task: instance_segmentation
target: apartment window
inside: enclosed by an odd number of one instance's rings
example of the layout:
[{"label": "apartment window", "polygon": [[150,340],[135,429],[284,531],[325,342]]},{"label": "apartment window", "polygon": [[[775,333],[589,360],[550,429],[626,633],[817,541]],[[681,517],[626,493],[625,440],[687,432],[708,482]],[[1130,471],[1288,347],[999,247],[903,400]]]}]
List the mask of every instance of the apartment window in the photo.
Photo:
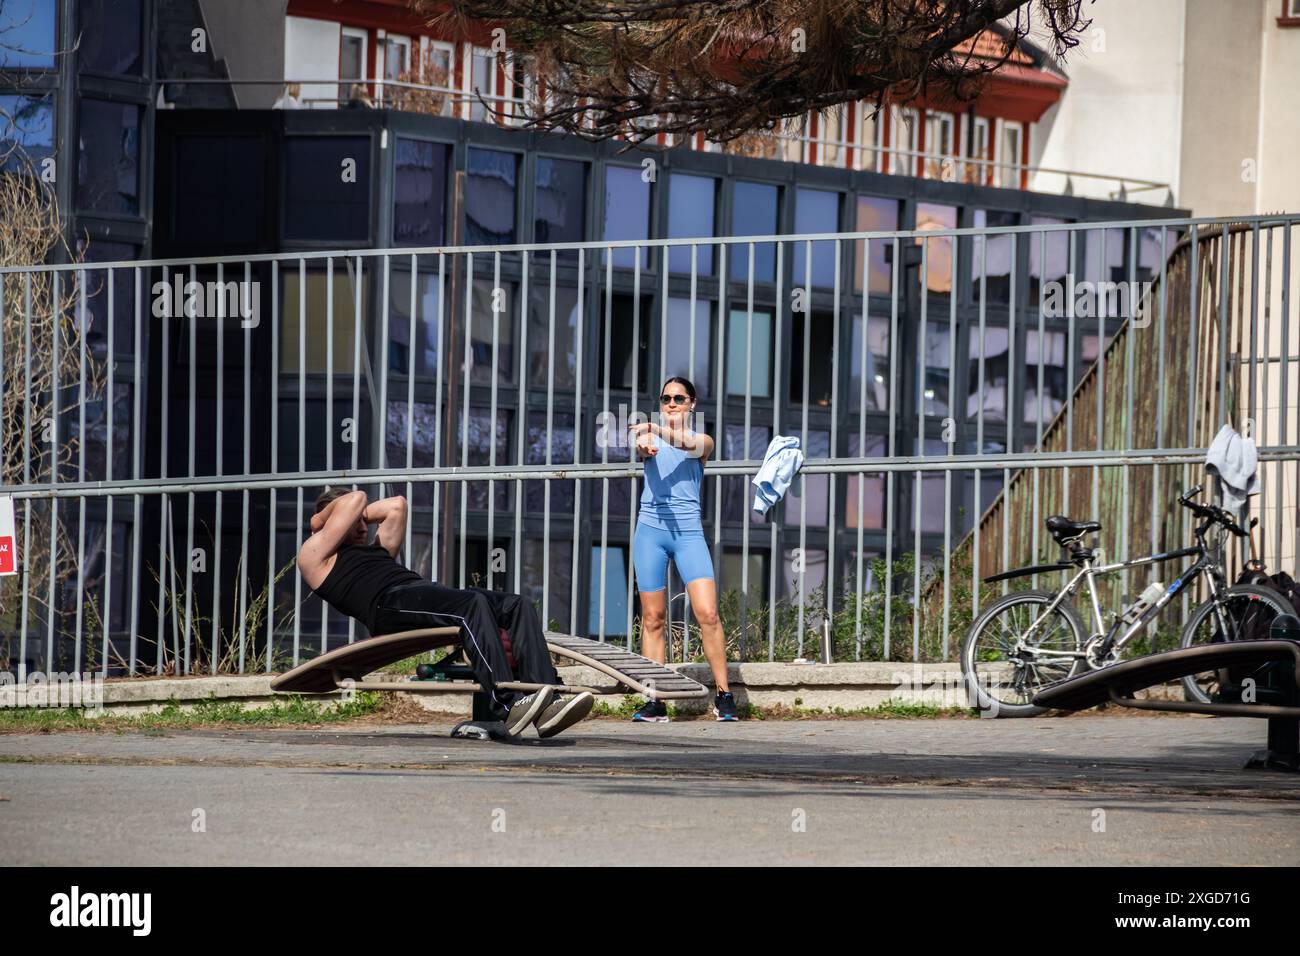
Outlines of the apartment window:
[{"label": "apartment window", "polygon": [[346,27],[341,30],[339,68],[340,81],[338,97],[339,103],[346,103],[354,98],[354,87],[364,82],[367,78],[367,57],[368,35],[365,30]]},{"label": "apartment window", "polygon": [[395,140],[393,218],[393,241],[395,245],[433,246],[443,244],[445,232],[447,170],[449,147],[443,144],[400,138]]},{"label": "apartment window", "polygon": [[857,141],[860,148],[854,151],[856,155],[855,164],[856,168],[879,172],[882,167],[882,152],[885,114],[876,110],[872,105],[860,101],[857,105],[857,111],[860,118],[859,135]]},{"label": "apartment window", "polygon": [[891,130],[890,173],[895,174],[913,175],[915,168],[915,155],[918,149],[919,129],[919,115],[917,110],[910,108],[899,109],[896,107],[891,110]]},{"label": "apartment window", "polygon": [[[726,423],[722,440],[722,453],[714,456],[717,460],[737,461],[762,459],[771,440],[771,427],[763,425],[751,425],[747,431],[741,423]],[[742,474],[722,477],[722,518],[724,522],[736,524],[746,520],[746,514],[751,524],[760,525],[766,523],[765,515],[752,511],[753,487],[748,478]],[[731,584],[739,578],[725,578]]]},{"label": "apartment window", "polygon": [[[1044,233],[1030,233],[1024,237],[1029,244],[1029,305],[1037,307],[1040,297],[1040,286],[1042,282],[1051,283],[1063,281],[1069,270],[1069,232],[1061,230]],[[1032,216],[1031,225],[1050,225],[1061,224],[1066,221],[1057,217],[1041,216]]]},{"label": "apartment window", "polygon": [[751,396],[767,398],[772,395],[772,312],[756,310],[751,314],[747,309],[732,309],[727,327],[727,354],[726,385],[727,395],[746,396],[747,383]]},{"label": "apartment window", "polygon": [[[133,269],[120,268],[113,271],[114,348],[117,356],[130,360],[135,356],[134,330],[135,296]],[[86,338],[91,352],[97,360],[107,358],[109,295],[108,291],[109,269],[86,271],[86,306],[89,320]],[[88,242],[82,240],[78,242],[78,248],[87,263],[132,261],[138,258],[140,247],[131,244],[95,239]],[[142,350],[147,331],[142,319]],[[120,367],[117,372],[120,381],[126,375]],[[129,417],[118,422],[129,421]]]},{"label": "apartment window", "polygon": [[505,55],[505,71],[506,87],[503,94],[509,99],[504,105],[511,120],[518,123],[526,120],[532,112],[532,106],[536,101],[536,68],[532,58],[508,52]]},{"label": "apartment window", "polygon": [[[285,150],[286,164],[284,231],[286,239],[315,241],[334,240],[364,240],[369,236],[370,142],[369,137],[292,136],[286,138]],[[355,181],[345,181],[340,172],[348,162],[355,163]]]},{"label": "apartment window", "polygon": [[1083,271],[1084,279],[1094,283],[1103,282],[1118,282],[1127,280],[1124,231],[1120,229],[1087,229],[1085,233],[1085,259]]},{"label": "apartment window", "polygon": [[[264,172],[266,167],[265,146],[261,137],[194,134],[183,134],[175,138],[172,171],[176,200],[171,211],[171,234],[177,242],[258,244],[262,233],[265,201]],[[231,195],[239,195],[239,202],[230,202]]]},{"label": "apartment window", "polygon": [[[834,324],[835,318],[831,313],[812,312],[808,330],[809,346],[807,354],[808,402],[810,406],[829,407],[835,370],[832,364]],[[792,341],[790,353],[789,402],[802,405],[804,399],[805,349],[804,341],[806,312],[794,312],[791,318]]]},{"label": "apartment window", "polygon": [[78,62],[80,71],[114,75],[140,75],[142,63],[142,0],[80,0],[78,8],[79,45]]},{"label": "apartment window", "polygon": [[57,0],[6,0],[0,7],[0,65],[2,71],[50,69],[54,67],[54,52],[58,44],[56,32],[57,18]]},{"label": "apartment window", "polygon": [[[916,245],[927,243],[924,283],[929,293],[942,296],[951,293],[953,277],[952,237],[938,237],[934,238],[916,237]],[[938,230],[955,229],[957,225],[957,210],[953,206],[931,203],[918,203],[916,209],[916,230],[923,232]]]},{"label": "apartment window", "polygon": [[1005,188],[1020,188],[1023,165],[1023,140],[1024,132],[1022,123],[1003,120],[1001,124],[1001,133],[998,147],[999,151],[996,184]]},{"label": "apartment window", "polygon": [[[840,193],[800,187],[796,192],[795,234],[835,232],[839,230]],[[811,285],[819,287],[831,287],[836,284],[835,265],[835,243],[831,241],[819,241],[811,243]],[[807,285],[808,243],[796,241],[789,248],[794,260],[793,281],[796,286]]]},{"label": "apartment window", "polygon": [[[897,200],[866,196],[858,196],[856,202],[856,230],[864,232],[879,231],[896,231],[899,227],[899,204]],[[892,268],[894,241],[886,238],[869,241],[868,257],[869,289],[871,293],[888,294],[892,286]],[[861,292],[863,288],[863,247],[866,241],[860,240],[855,243],[854,263],[855,277],[855,291]]]},{"label": "apartment window", "polygon": [[[967,246],[971,251],[970,265],[972,302],[979,303],[982,290],[985,303],[1008,304],[1010,297],[1010,278],[1015,249],[1015,233],[987,236],[975,235]],[[973,227],[981,229],[1014,226],[1019,222],[1017,213],[999,211],[975,210],[973,216]]]},{"label": "apartment window", "polygon": [[[777,186],[754,182],[736,181],[733,186],[732,236],[768,236],[777,234],[780,193]],[[753,250],[753,277],[756,282],[775,282],[775,243],[756,243]],[[728,270],[733,282],[747,282],[749,278],[749,262],[750,250],[748,244],[739,243],[730,245]]]},{"label": "apartment window", "polygon": [[79,117],[77,205],[81,211],[136,216],[139,212],[141,106],[85,98],[81,101]]},{"label": "apartment window", "polygon": [[[575,440],[574,417],[571,413],[552,412],[551,429],[547,430],[547,413],[539,409],[529,413],[526,429],[525,465],[546,466],[549,447],[551,465],[568,464],[574,462]],[[550,510],[552,514],[572,515],[574,507],[574,481],[552,480],[550,484]],[[546,507],[546,480],[535,479],[523,482],[526,514],[542,515]]]},{"label": "apartment window", "polygon": [[35,172],[40,172],[42,161],[53,156],[55,113],[51,95],[0,95],[0,169],[7,171],[19,171],[30,165]]},{"label": "apartment window", "polygon": [[986,184],[991,182],[993,174],[989,161],[992,159],[990,143],[990,128],[989,119],[984,117],[975,117],[973,127],[973,142],[969,152],[972,159],[983,161],[969,164],[966,173],[965,181],[969,183],[981,183]]},{"label": "apartment window", "polygon": [[[829,474],[812,474],[804,473],[793,481],[784,501],[785,509],[783,519],[788,525],[799,526],[806,496],[806,521],[808,526],[825,526],[829,519]],[[801,438],[801,444],[807,460],[830,458],[830,432],[823,430],[813,430],[807,436],[799,435],[797,431],[786,432]],[[813,559],[809,554],[809,590],[821,585],[812,583]],[[824,574],[825,553],[821,552],[821,570]]]},{"label": "apartment window", "polygon": [[[715,233],[715,202],[717,181],[711,177],[673,173],[670,178],[669,193],[668,238],[712,237]],[[670,272],[690,274],[692,267],[692,246],[677,246],[670,248],[668,257]],[[696,275],[712,276],[713,272],[713,260],[714,248],[712,244],[703,244],[694,247]]]},{"label": "apartment window", "polygon": [[930,322],[926,328],[924,353],[925,373],[922,394],[924,415],[942,416],[950,414],[949,396],[952,373],[952,342],[956,331],[949,328],[949,323]]},{"label": "apartment window", "polygon": [[[468,415],[468,439],[466,435],[465,420],[459,419],[456,423],[456,447],[454,463],[459,466],[464,460],[469,467],[490,466],[494,459],[497,465],[508,463],[509,444],[513,412],[508,410],[498,410],[494,421],[489,407],[470,407]],[[488,511],[488,481],[469,481],[463,493],[470,511]],[[496,481],[492,500],[494,510],[501,511],[508,507],[510,482]],[[470,563],[470,567],[478,567],[486,571],[486,561]]]},{"label": "apartment window", "polygon": [[[452,86],[452,77],[455,49],[451,43],[430,40],[424,54],[424,68],[422,80],[425,84],[445,90],[450,90]],[[452,115],[453,96],[449,93],[434,94],[436,108],[435,112],[444,116]]]},{"label": "apartment window", "polygon": [[467,45],[464,53],[463,88],[466,95],[461,118],[482,122],[488,118],[490,110],[497,108],[495,98],[498,92],[496,55],[490,49]]},{"label": "apartment window", "polygon": [[469,148],[467,152],[465,191],[466,231],[466,245],[487,245],[512,244],[516,242],[518,155],[514,153],[475,148]]},{"label": "apartment window", "polygon": [[[650,232],[650,184],[642,179],[640,168],[609,166],[605,171],[603,238],[606,242],[648,239]],[[637,261],[637,247],[628,247],[611,250],[613,265],[622,268],[633,268]],[[640,266],[643,270],[650,265],[647,250],[640,250]]]},{"label": "apartment window", "polygon": [[[541,243],[580,242],[585,239],[587,180],[587,164],[580,161],[539,157],[537,161],[534,225],[535,241]],[[558,259],[577,260],[577,250],[558,252]],[[549,260],[549,255],[537,254],[538,261],[545,265]]]},{"label": "apartment window", "polygon": [[390,80],[400,80],[410,72],[411,42],[409,37],[390,35],[386,37],[384,44],[384,78]]},{"label": "apartment window", "polygon": [[665,334],[666,362],[662,377],[683,376],[692,381],[700,398],[708,397],[712,310],[710,301],[696,299],[693,312],[690,298],[668,298],[668,310]]},{"label": "apartment window", "polygon": [[[1067,395],[1066,332],[1046,332],[1041,338],[1036,330],[1029,330],[1026,334],[1025,350],[1023,417],[1026,424],[1040,423],[1046,426],[1062,408]],[[1042,377],[1042,388],[1040,393],[1039,385],[1040,365]]]},{"label": "apartment window", "polygon": [[940,179],[945,177],[944,164],[954,155],[954,116],[949,112],[927,111],[926,124],[924,174],[925,178]]}]

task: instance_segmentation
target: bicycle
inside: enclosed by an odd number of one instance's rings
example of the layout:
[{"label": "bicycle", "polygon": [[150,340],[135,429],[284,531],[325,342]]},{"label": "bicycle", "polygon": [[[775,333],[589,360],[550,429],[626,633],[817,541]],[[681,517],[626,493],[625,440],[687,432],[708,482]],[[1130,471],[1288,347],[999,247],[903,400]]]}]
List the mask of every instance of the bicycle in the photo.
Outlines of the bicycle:
[{"label": "bicycle", "polygon": [[[1035,716],[1047,710],[1031,703],[1041,687],[1118,661],[1125,647],[1181,593],[1204,574],[1211,596],[1193,610],[1181,634],[1180,647],[1241,638],[1243,634],[1267,633],[1272,618],[1291,611],[1276,593],[1255,585],[1228,586],[1222,565],[1222,549],[1226,533],[1244,537],[1246,533],[1228,512],[1214,505],[1195,502],[1202,489],[1199,485],[1177,498],[1198,520],[1195,546],[1110,564],[1096,564],[1096,552],[1082,544],[1085,537],[1102,529],[1098,521],[1075,521],[1059,515],[1046,518],[1047,529],[1068,554],[1068,560],[1007,571],[983,579],[989,583],[1030,575],[1073,570],[1073,575],[1059,591],[1033,590],[1011,592],[994,601],[973,621],[962,644],[961,671],[976,707],[995,716]],[[1154,582],[1106,628],[1094,580],[1097,575],[1193,556],[1197,559],[1168,586]],[[1207,702],[1214,693],[1217,674],[1197,674],[1182,680],[1188,699]],[[1070,599],[1086,586],[1094,626],[1090,632]],[[1207,531],[1221,529],[1214,541],[1206,542]],[[999,680],[1010,667],[1009,680]]]}]

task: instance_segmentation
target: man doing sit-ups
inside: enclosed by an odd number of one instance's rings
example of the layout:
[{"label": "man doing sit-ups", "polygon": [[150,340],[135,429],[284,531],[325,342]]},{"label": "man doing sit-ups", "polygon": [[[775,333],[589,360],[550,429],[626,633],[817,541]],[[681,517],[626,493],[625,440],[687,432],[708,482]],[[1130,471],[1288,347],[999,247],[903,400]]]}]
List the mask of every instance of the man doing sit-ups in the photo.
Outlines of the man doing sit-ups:
[{"label": "man doing sit-ups", "polygon": [[[406,533],[407,503],[400,495],[370,502],[365,492],[331,488],[318,497],[311,523],[312,535],[302,544],[297,564],[308,587],[335,609],[362,622],[373,636],[441,625],[458,627],[475,677],[488,696],[491,709],[512,737],[534,723],[540,737],[551,737],[587,716],[593,705],[592,695],[585,692],[566,699],[556,699],[550,686],[530,694],[501,689],[496,685],[513,681],[545,685],[559,685],[537,613],[529,602],[517,595],[477,588],[453,589],[424,579],[395,560]],[[516,674],[512,672],[498,628],[504,628],[509,638]],[[370,542],[369,525],[379,525],[374,544]]]}]

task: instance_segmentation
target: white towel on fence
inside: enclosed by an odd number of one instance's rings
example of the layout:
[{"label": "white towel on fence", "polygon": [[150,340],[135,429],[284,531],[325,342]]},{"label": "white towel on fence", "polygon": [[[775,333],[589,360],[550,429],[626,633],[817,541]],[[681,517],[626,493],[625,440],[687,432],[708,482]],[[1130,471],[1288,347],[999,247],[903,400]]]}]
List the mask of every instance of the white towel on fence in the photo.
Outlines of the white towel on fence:
[{"label": "white towel on fence", "polygon": [[778,435],[770,442],[760,469],[751,482],[756,488],[753,510],[765,514],[772,505],[783,498],[802,465],[804,458],[798,438]]}]

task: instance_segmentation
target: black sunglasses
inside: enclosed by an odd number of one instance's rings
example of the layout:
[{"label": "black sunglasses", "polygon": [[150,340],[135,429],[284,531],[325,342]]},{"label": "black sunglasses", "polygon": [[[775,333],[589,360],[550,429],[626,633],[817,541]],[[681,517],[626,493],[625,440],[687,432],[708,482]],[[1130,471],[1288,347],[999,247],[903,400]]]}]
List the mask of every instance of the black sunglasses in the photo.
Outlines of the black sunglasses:
[{"label": "black sunglasses", "polygon": [[661,404],[685,405],[690,400],[688,396],[679,394],[675,395],[663,394],[661,397]]}]

